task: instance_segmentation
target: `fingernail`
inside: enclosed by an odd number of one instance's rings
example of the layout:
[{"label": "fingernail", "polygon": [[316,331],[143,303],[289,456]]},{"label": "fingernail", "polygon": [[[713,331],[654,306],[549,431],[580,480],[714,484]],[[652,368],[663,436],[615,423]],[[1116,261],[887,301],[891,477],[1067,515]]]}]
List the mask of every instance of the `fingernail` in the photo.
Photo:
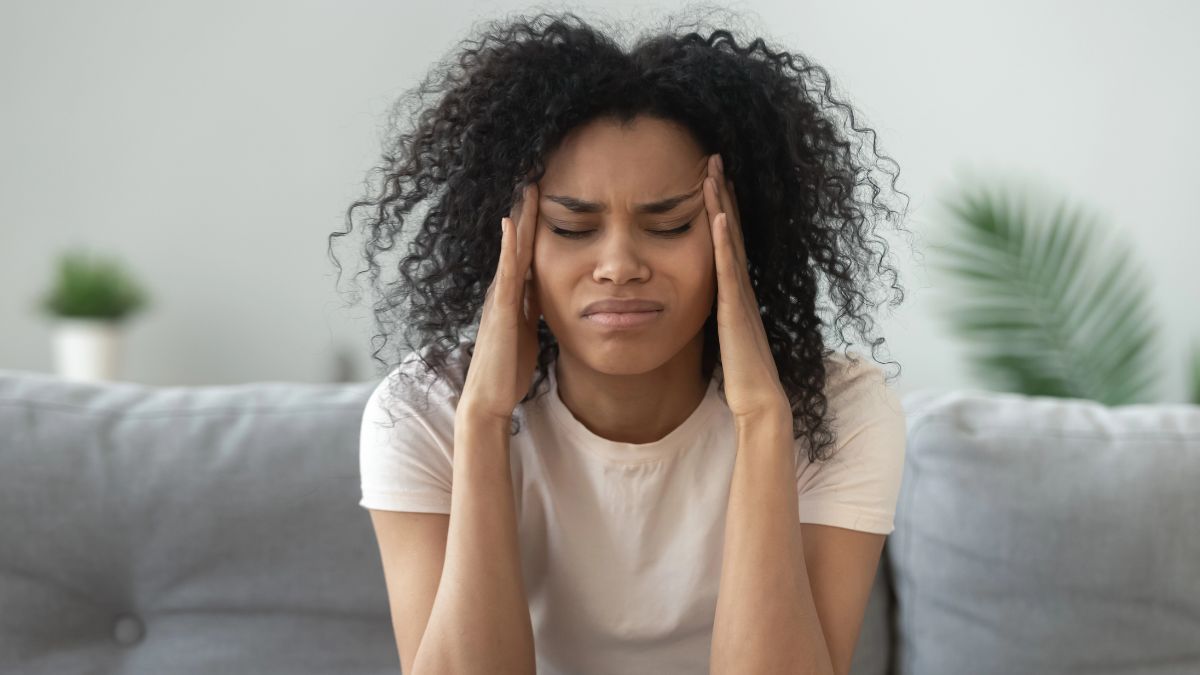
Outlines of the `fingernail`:
[{"label": "fingernail", "polygon": [[716,161],[718,170],[723,173],[724,170],[722,158],[721,157],[718,153]]}]

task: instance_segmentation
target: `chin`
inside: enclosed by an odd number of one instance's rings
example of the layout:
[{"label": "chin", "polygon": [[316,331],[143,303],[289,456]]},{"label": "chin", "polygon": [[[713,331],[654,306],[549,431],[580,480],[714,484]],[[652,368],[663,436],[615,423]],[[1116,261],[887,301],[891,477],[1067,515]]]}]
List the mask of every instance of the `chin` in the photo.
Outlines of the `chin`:
[{"label": "chin", "polygon": [[579,341],[575,343],[579,348],[571,352],[574,357],[596,371],[611,375],[638,375],[653,371],[663,366],[675,358],[686,344],[675,344],[674,340],[664,339],[661,333],[638,336],[612,337],[581,336]]},{"label": "chin", "polygon": [[642,358],[631,358],[628,348],[615,348],[606,353],[594,353],[588,358],[582,359],[589,367],[598,372],[615,376],[627,376],[640,375],[654,370],[663,364],[668,359],[656,359],[642,351]]}]

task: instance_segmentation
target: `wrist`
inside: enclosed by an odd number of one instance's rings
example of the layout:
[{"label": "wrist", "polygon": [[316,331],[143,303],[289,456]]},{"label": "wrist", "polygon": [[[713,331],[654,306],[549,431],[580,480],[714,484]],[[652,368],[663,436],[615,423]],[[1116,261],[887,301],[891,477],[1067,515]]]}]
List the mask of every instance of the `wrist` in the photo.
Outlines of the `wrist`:
[{"label": "wrist", "polygon": [[503,420],[494,416],[473,415],[465,411],[456,414],[453,443],[454,449],[453,455],[456,474],[464,470],[469,474],[477,474],[480,468],[490,481],[494,475],[489,466],[507,473],[508,462],[510,442],[510,428],[511,420]]},{"label": "wrist", "polygon": [[511,423],[512,415],[501,415],[490,412],[486,412],[473,405],[468,401],[460,401],[455,410],[455,428],[466,427],[488,430],[499,428],[508,429]]},{"label": "wrist", "polygon": [[785,400],[772,409],[763,410],[735,417],[735,429],[739,435],[752,434],[775,434],[782,433],[791,438],[793,423],[793,416],[790,403]]}]

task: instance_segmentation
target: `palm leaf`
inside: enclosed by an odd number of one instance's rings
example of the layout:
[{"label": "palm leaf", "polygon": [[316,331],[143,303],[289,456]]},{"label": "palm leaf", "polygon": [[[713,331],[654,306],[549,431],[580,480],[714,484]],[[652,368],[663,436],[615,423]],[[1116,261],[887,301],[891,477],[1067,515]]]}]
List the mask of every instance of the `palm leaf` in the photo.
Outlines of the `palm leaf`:
[{"label": "palm leaf", "polygon": [[[1058,203],[1048,217],[1037,223],[1029,201],[981,190],[966,191],[959,200],[947,204],[955,223],[946,242],[933,248],[943,260],[933,267],[948,274],[961,289],[959,302],[944,309],[951,327],[970,345],[969,364],[993,386],[1029,395],[1092,399],[1112,406],[1143,401],[1157,379],[1154,362],[1157,326],[1148,309],[1148,282],[1135,266],[1128,242],[1097,251],[1101,230],[1079,209],[1070,207],[1065,200]],[[1200,353],[1196,354],[1196,394],[1200,397]]]}]

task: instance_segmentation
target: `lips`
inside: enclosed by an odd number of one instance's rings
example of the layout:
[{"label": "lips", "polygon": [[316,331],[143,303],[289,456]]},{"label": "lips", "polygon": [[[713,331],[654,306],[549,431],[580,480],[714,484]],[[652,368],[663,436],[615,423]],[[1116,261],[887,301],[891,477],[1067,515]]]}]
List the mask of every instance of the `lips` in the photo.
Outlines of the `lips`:
[{"label": "lips", "polygon": [[627,330],[649,325],[660,317],[661,311],[646,311],[642,312],[598,312],[584,316],[584,321],[589,322],[609,330]]},{"label": "lips", "polygon": [[627,298],[609,298],[590,303],[584,309],[581,316],[599,313],[622,313],[660,311],[664,308],[661,303],[647,299]]}]

